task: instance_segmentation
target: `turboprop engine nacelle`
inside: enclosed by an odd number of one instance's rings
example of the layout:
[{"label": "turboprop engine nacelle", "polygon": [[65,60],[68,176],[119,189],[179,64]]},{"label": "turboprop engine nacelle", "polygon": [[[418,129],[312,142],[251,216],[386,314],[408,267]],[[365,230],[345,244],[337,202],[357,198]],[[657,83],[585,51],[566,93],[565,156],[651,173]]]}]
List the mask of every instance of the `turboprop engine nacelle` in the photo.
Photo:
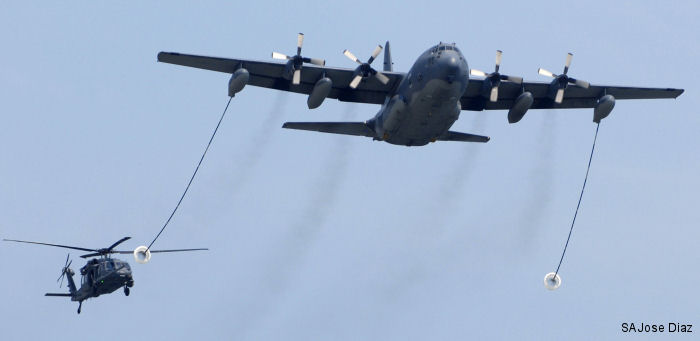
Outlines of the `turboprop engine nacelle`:
[{"label": "turboprop engine nacelle", "polygon": [[611,112],[614,107],[615,103],[615,98],[611,95],[605,95],[599,99],[594,109],[594,114],[593,121],[596,123],[600,123],[600,121],[608,116]]},{"label": "turboprop engine nacelle", "polygon": [[228,85],[228,94],[231,98],[237,93],[241,91],[247,83],[249,79],[249,72],[244,68],[240,68],[233,73]]},{"label": "turboprop engine nacelle", "polygon": [[329,94],[332,87],[332,80],[327,77],[323,77],[317,81],[311,93],[308,98],[307,103],[309,109],[314,109],[320,106]]},{"label": "turboprop engine nacelle", "polygon": [[513,104],[508,113],[508,121],[510,124],[519,122],[523,118],[525,114],[531,107],[533,103],[534,99],[531,93],[526,91],[517,97]]}]

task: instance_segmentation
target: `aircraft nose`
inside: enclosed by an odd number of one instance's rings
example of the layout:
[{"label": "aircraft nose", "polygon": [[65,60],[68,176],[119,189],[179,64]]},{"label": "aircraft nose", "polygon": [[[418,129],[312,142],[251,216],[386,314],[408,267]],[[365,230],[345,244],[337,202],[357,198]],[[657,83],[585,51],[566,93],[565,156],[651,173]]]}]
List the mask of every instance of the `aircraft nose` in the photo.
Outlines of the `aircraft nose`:
[{"label": "aircraft nose", "polygon": [[441,63],[446,77],[448,81],[452,82],[460,79],[460,78],[464,72],[464,64],[457,54],[451,54],[444,57]]}]

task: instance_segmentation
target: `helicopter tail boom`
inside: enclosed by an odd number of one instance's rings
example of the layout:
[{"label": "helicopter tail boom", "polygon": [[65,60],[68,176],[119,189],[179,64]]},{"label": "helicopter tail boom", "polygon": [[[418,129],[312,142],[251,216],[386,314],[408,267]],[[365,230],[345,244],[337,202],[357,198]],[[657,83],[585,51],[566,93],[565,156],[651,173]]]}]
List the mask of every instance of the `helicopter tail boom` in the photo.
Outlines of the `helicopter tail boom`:
[{"label": "helicopter tail boom", "polygon": [[70,292],[69,296],[75,295],[76,291],[77,293],[77,288],[73,279],[74,272],[69,268],[65,270],[67,271],[66,272],[69,290]]}]

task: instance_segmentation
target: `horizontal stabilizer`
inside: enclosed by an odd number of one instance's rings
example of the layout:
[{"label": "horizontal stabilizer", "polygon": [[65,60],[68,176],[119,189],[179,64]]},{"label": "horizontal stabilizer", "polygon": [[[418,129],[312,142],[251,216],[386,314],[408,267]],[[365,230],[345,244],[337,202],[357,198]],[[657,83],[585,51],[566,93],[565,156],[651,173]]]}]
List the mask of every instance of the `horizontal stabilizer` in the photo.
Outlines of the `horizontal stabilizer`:
[{"label": "horizontal stabilizer", "polygon": [[484,143],[489,141],[491,137],[472,134],[457,132],[449,131],[436,140],[443,141],[450,141],[471,142],[477,142]]},{"label": "horizontal stabilizer", "polygon": [[364,122],[287,122],[283,124],[283,128],[292,129],[313,131],[337,134],[352,135],[358,136],[375,137],[374,131]]},{"label": "horizontal stabilizer", "polygon": [[46,293],[45,296],[62,297],[71,297],[73,296],[69,293]]}]

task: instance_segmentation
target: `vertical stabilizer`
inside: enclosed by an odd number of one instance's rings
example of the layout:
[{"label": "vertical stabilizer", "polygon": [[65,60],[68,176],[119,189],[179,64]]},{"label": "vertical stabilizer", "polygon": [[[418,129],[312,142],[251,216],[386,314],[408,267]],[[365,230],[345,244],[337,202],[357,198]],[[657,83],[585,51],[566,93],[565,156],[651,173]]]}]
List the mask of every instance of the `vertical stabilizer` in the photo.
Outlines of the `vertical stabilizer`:
[{"label": "vertical stabilizer", "polygon": [[391,56],[390,45],[389,41],[387,41],[385,45],[384,52],[384,64],[383,71],[393,72],[393,64]]}]

